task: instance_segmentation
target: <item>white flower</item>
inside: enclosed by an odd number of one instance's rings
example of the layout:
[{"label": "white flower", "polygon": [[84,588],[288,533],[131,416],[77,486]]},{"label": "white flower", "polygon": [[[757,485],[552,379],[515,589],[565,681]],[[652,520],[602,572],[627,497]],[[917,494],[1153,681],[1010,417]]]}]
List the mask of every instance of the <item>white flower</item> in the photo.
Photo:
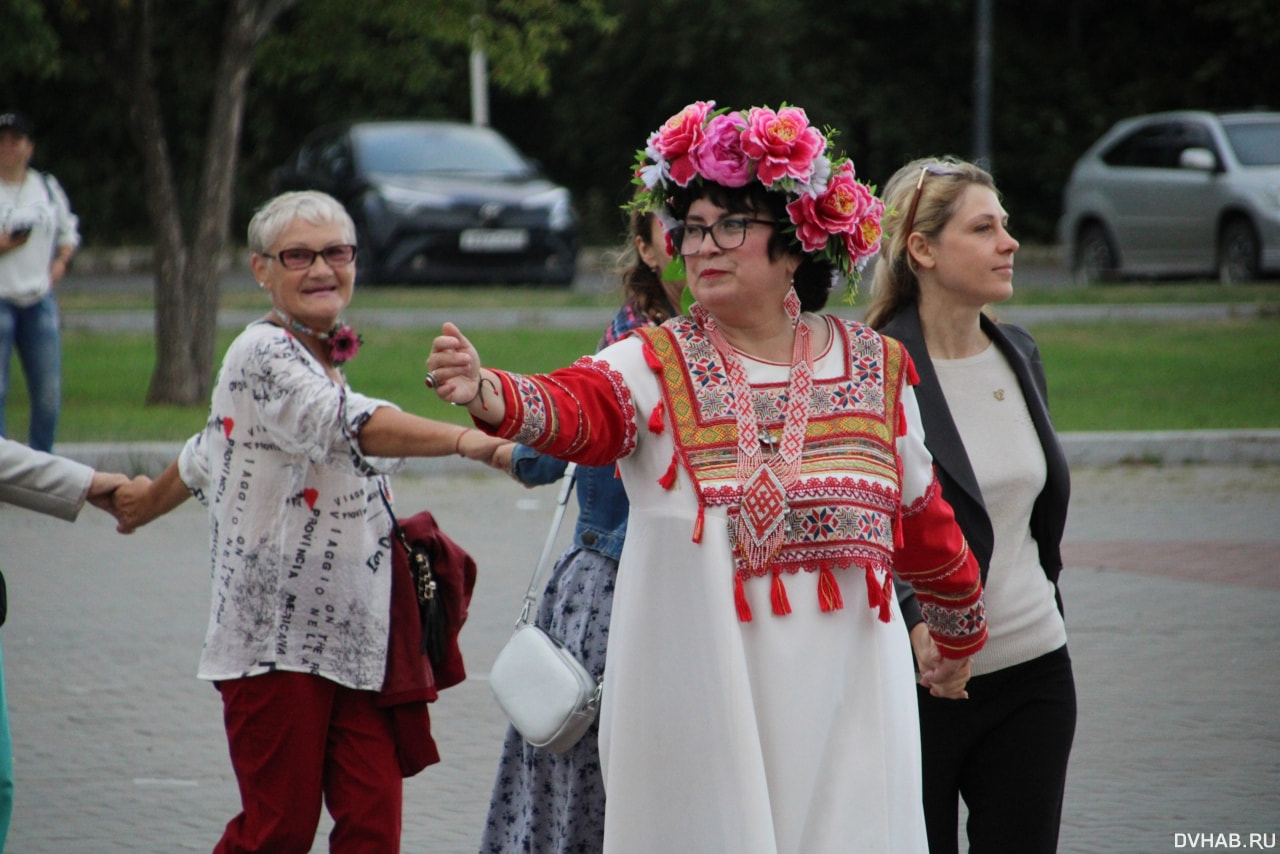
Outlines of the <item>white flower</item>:
[{"label": "white flower", "polygon": [[832,172],[832,166],[831,162],[824,154],[815,158],[813,162],[813,170],[810,182],[810,186],[814,195],[818,195],[826,191],[829,179]]},{"label": "white flower", "polygon": [[653,190],[660,181],[665,183],[665,163],[655,163],[644,166],[640,170],[640,177],[647,189]]}]

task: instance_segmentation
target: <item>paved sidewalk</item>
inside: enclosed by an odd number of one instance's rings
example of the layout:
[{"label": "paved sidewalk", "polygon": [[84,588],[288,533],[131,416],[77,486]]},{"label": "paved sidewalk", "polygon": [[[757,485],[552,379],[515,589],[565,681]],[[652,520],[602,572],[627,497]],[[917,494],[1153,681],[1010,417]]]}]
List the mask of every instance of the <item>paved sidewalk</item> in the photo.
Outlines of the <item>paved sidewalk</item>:
[{"label": "paved sidewalk", "polygon": [[[1280,610],[1280,466],[1207,464],[1186,466],[1076,466],[1063,589],[1080,696],[1080,720],[1070,773],[1061,851],[1071,854],[1123,854],[1174,851],[1177,833],[1239,834],[1280,832],[1280,681],[1275,674],[1280,645],[1275,616]],[[0,505],[0,561],[9,584],[10,614],[3,636],[17,775],[16,805],[8,850],[20,854],[209,851],[239,803],[226,754],[216,691],[194,678],[208,605],[205,516],[190,502],[129,539],[117,537],[107,516],[89,507],[74,525]],[[463,854],[476,850],[505,723],[484,678],[508,632],[553,508],[554,489],[526,490],[498,474],[446,472],[398,480],[396,502],[406,512],[427,507],[480,564],[479,584],[462,640],[471,679],[444,694],[431,710],[444,761],[407,782],[404,851]]]}]

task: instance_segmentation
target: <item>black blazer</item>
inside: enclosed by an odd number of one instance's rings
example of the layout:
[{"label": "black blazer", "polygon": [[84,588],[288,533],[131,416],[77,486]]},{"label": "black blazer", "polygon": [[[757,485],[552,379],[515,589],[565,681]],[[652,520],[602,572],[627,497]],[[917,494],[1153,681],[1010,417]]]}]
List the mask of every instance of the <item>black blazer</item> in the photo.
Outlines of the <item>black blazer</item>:
[{"label": "black blazer", "polygon": [[[925,433],[925,444],[933,457],[943,496],[954,509],[955,517],[980,566],[985,584],[994,543],[991,523],[965,447],[952,418],[925,343],[917,306],[909,306],[878,331],[902,342],[913,359],[920,380],[915,389]],[[1037,345],[1027,330],[1011,324],[997,324],[983,313],[981,327],[1006,358],[1017,378],[1045,454],[1047,469],[1045,487],[1037,499],[1030,519],[1031,533],[1037,542],[1041,566],[1056,588],[1062,566],[1061,541],[1065,527],[1070,488],[1068,463],[1053,427],[1047,404],[1046,381]],[[923,619],[911,586],[895,580],[900,603],[909,629]],[[1057,595],[1058,607],[1062,610],[1061,596]]]}]

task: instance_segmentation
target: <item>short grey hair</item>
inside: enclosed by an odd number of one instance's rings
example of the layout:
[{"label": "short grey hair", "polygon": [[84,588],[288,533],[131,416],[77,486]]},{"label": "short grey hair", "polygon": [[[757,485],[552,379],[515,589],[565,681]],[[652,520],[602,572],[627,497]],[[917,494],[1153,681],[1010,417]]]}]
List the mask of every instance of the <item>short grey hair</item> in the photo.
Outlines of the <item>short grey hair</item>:
[{"label": "short grey hair", "polygon": [[356,244],[356,232],[354,222],[341,203],[328,194],[317,191],[294,191],[281,194],[269,200],[256,211],[248,226],[248,247],[252,253],[263,254],[269,250],[280,236],[295,220],[300,218],[314,225],[337,224],[342,228],[344,240],[352,244]]}]

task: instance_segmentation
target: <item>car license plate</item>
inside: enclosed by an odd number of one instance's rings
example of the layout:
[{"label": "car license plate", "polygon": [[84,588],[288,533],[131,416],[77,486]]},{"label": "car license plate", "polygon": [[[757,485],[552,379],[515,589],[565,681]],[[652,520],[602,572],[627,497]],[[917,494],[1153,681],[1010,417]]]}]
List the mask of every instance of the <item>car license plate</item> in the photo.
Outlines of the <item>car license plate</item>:
[{"label": "car license plate", "polygon": [[529,238],[528,231],[524,229],[486,229],[474,228],[461,231],[459,246],[462,252],[516,252],[524,250],[528,244]]}]

